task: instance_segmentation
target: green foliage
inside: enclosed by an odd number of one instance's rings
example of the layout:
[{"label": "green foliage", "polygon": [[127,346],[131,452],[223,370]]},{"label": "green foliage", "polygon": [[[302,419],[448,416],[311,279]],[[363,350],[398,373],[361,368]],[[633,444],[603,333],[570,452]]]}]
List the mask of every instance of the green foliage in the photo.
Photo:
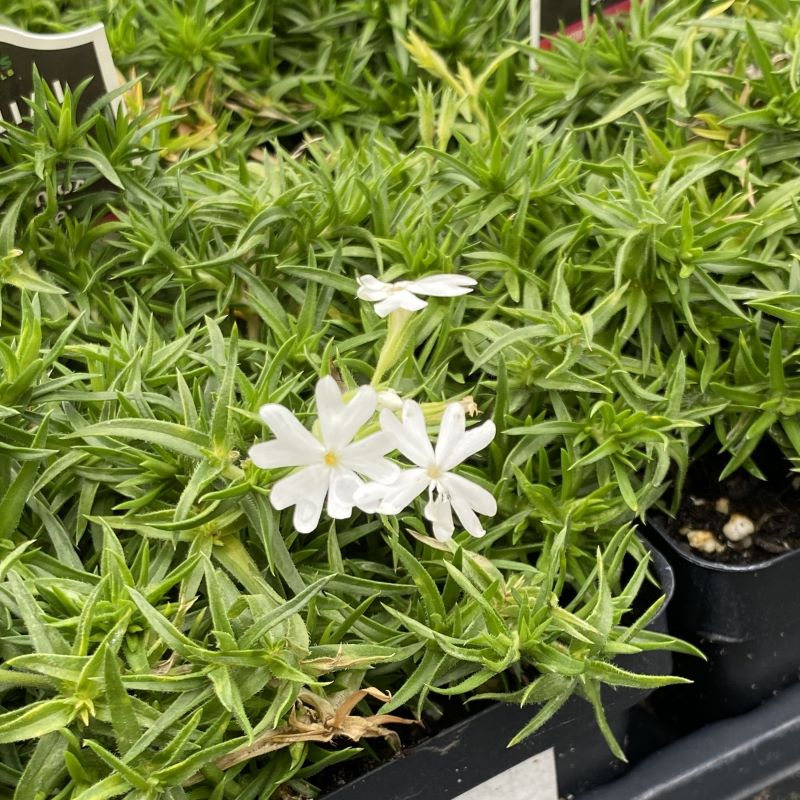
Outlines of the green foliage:
[{"label": "green foliage", "polygon": [[[208,799],[313,795],[315,775],[326,766],[358,755],[402,719],[442,714],[441,696],[494,696],[538,707],[516,741],[542,725],[575,693],[591,703],[615,753],[599,702],[601,685],[655,687],[675,678],[634,675],[613,664],[616,656],[654,648],[689,649],[645,627],[659,607],[634,604],[647,578],[647,560],[630,524],[682,480],[691,454],[716,445],[731,454],[730,468],[757,469],[750,456],[766,436],[800,467],[798,348],[797,70],[800,9],[790,0],[739,3],[635,2],[623,25],[600,19],[580,43],[561,36],[527,68],[524,3],[432,2],[246,3],[231,17],[219,2],[10,2],[2,9],[9,22],[50,31],[103,19],[120,65],[144,78],[126,89],[127,113],[111,114],[108,101],[79,119],[75,86],[61,103],[39,82],[28,126],[10,127],[0,142],[0,646],[0,793],[17,800]],[[465,471],[497,496],[499,510],[483,538],[438,543],[427,535],[420,501],[397,518],[352,517],[301,537],[267,499],[276,474],[256,469],[244,455],[265,433],[256,412],[263,403],[282,403],[310,422],[315,379],[333,373],[348,389],[372,381],[387,325],[355,297],[356,277],[368,273],[392,280],[456,270],[479,281],[471,295],[432,301],[419,316],[381,384],[436,408],[469,394],[500,435]]]}]

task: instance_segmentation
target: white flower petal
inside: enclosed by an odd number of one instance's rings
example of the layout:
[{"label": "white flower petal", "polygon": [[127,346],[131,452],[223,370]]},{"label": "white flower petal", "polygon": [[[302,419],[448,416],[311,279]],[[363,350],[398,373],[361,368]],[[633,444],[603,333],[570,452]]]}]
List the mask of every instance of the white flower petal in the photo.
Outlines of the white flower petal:
[{"label": "white flower petal", "polygon": [[296,504],[293,516],[293,524],[296,530],[300,533],[311,533],[318,527],[325,498],[325,490],[320,490],[315,488],[314,492],[309,492],[304,500]]},{"label": "white flower petal", "polygon": [[392,285],[388,283],[383,282],[371,275],[365,275],[357,277],[357,282],[359,286],[356,294],[359,299],[375,302],[383,299],[391,293]]},{"label": "white flower petal", "polygon": [[464,502],[481,515],[494,516],[497,512],[497,502],[491,493],[474,482],[453,473],[447,473],[440,480],[448,494],[452,498],[458,498],[459,503]]},{"label": "white flower petal", "polygon": [[450,496],[452,508],[463,528],[474,537],[481,537],[485,535],[485,531],[476,514],[461,494],[454,494]]},{"label": "white flower petal", "polygon": [[316,464],[293,472],[275,483],[270,489],[270,501],[274,508],[282,510],[296,504],[304,498],[308,492],[320,486],[327,492],[329,468],[322,464]]},{"label": "white flower petal", "polygon": [[402,308],[409,311],[417,311],[427,306],[427,301],[423,300],[408,290],[404,290],[395,294],[400,300]]},{"label": "white flower petal", "polygon": [[325,452],[322,445],[299,421],[291,411],[283,406],[276,404],[267,404],[260,408],[259,413],[262,419],[269,427],[277,439],[296,450],[298,454],[303,453],[311,460],[311,454],[321,454]]},{"label": "white flower petal", "polygon": [[[407,295],[413,298],[414,296],[407,292],[398,292],[390,294],[385,298],[381,300],[374,305],[374,310],[378,316],[383,318],[387,316],[391,313],[399,309],[407,307],[404,301],[403,295]],[[419,308],[423,307],[428,304],[416,297],[417,301],[422,304]],[[408,309],[412,311],[417,309]]]},{"label": "white flower petal", "polygon": [[409,400],[403,404],[403,419],[402,424],[389,410],[383,410],[380,415],[381,426],[389,436],[395,448],[413,463],[426,469],[434,463],[434,453],[428,437],[423,413],[418,403]]},{"label": "white flower petal", "polygon": [[294,505],[295,509],[293,521],[297,531],[303,533],[312,532],[318,525],[329,483],[329,469],[321,464],[301,469],[282,479],[273,486],[270,493],[270,500],[274,508],[281,510]]},{"label": "white flower petal", "polygon": [[433,496],[426,505],[424,511],[424,515],[432,524],[432,528],[435,538],[440,541],[447,541],[451,539],[453,535],[454,529],[450,502],[446,496],[440,494],[434,500]]},{"label": "white flower petal", "polygon": [[439,449],[437,443],[437,463],[442,470],[448,471],[468,458],[488,446],[493,440],[496,434],[496,428],[493,421],[489,420],[467,431],[463,435],[448,452],[443,461],[438,455]]},{"label": "white flower petal", "polygon": [[334,446],[332,442],[341,423],[345,408],[340,388],[334,378],[330,376],[325,376],[318,381],[315,390],[315,396],[318,418],[324,445],[326,449],[333,449]]},{"label": "white flower petal", "polygon": [[339,451],[351,443],[358,432],[374,414],[377,404],[377,394],[371,386],[360,386],[348,403],[344,403],[341,391],[335,380],[329,375],[318,381],[315,392],[318,415],[325,450]]},{"label": "white flower petal", "polygon": [[342,458],[357,458],[382,457],[394,449],[394,443],[392,438],[384,431],[380,431],[353,442],[341,449],[340,454]]},{"label": "white flower petal", "polygon": [[443,465],[450,463],[451,454],[465,435],[465,412],[461,404],[456,402],[448,404],[444,412],[441,423],[435,451],[436,464],[444,471],[450,468]]},{"label": "white flower petal", "polygon": [[304,448],[298,449],[284,439],[276,439],[265,442],[255,444],[248,450],[248,456],[257,467],[264,469],[287,467],[304,466],[319,462],[320,454]]},{"label": "white flower petal", "polygon": [[360,387],[344,407],[344,411],[339,421],[339,427],[332,435],[331,441],[334,448],[340,450],[348,446],[363,426],[368,422],[375,412],[377,405],[377,394],[373,388],[365,385]]},{"label": "white flower petal", "polygon": [[394,483],[399,478],[401,471],[400,467],[387,459],[383,458],[378,460],[373,460],[367,463],[363,463],[354,468],[358,472],[373,480],[388,484]]},{"label": "white flower petal", "polygon": [[396,515],[406,507],[430,485],[430,479],[424,470],[416,468],[401,471],[395,482],[387,486],[378,509],[383,514]]},{"label": "white flower petal", "polygon": [[[375,452],[359,449],[352,453],[353,448],[361,444],[359,442],[345,449],[341,457],[342,466],[365,476],[371,480],[389,484],[394,482],[399,477],[400,467]],[[375,434],[380,437],[383,434]]]},{"label": "white flower petal", "polygon": [[466,276],[453,274],[433,274],[410,282],[407,287],[410,292],[432,296],[457,296],[469,293],[478,282],[474,279]]},{"label": "white flower petal", "polygon": [[427,463],[419,466],[428,466],[434,458],[434,451],[429,438],[424,414],[419,403],[411,400],[404,401],[402,416],[402,423],[406,435],[413,443],[414,447],[423,453]]},{"label": "white flower petal", "polygon": [[354,494],[364,483],[350,470],[339,468],[331,473],[329,485],[327,504],[327,514],[334,519],[346,519],[351,516],[354,504]]},{"label": "white flower petal", "polygon": [[385,496],[392,491],[392,486],[384,483],[376,482],[371,482],[363,485],[355,492],[353,497],[354,505],[366,513],[377,513],[382,502]]}]

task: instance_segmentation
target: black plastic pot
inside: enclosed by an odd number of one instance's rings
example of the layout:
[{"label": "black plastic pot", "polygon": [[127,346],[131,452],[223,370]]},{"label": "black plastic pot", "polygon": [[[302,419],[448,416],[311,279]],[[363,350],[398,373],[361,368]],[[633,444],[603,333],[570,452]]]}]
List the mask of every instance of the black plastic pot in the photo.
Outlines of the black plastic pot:
[{"label": "black plastic pot", "polygon": [[800,594],[797,587],[800,574],[800,550],[788,552],[765,562],[749,565],[729,565],[710,562],[695,554],[687,545],[677,541],[666,532],[667,517],[655,514],[649,518],[644,534],[668,559],[675,573],[676,588],[668,613],[670,633],[696,644],[708,658],[707,662],[675,656],[675,672],[694,680],[693,686],[669,687],[658,694],[684,728],[748,711],[800,677]]},{"label": "black plastic pot", "polygon": [[635,767],[624,777],[581,796],[580,800],[692,800],[697,797],[706,800],[786,800],[800,796],[800,685],[788,689],[749,713],[709,725],[659,751]]},{"label": "black plastic pot", "polygon": [[[325,800],[418,800],[454,798],[545,750],[554,748],[560,796],[576,794],[619,776],[628,766],[612,756],[597,726],[591,706],[580,698],[573,698],[538,732],[512,748],[507,747],[509,740],[533,717],[534,709],[498,703],[453,726],[400,754],[392,760],[325,796]],[[647,690],[605,688],[603,698],[609,724],[623,747],[627,746],[630,710],[647,697]],[[664,650],[619,657],[615,663],[629,670],[649,674],[671,674],[672,654]],[[666,632],[666,609],[674,589],[673,573],[668,563],[657,551],[652,551],[652,563],[667,601],[648,628]]]}]

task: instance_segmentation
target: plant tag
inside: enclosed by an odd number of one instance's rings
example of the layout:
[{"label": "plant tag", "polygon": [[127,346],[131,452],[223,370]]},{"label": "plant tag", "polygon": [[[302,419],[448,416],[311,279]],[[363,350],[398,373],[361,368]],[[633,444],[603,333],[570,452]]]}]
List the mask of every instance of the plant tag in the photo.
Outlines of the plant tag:
[{"label": "plant tag", "polygon": [[[564,33],[579,40],[583,38],[582,9],[582,0],[529,0],[529,42],[533,47],[550,49],[550,42],[546,35],[556,33],[563,28]],[[589,9],[593,17],[595,12],[602,9],[604,14],[612,15],[630,10],[630,0],[589,0]],[[536,58],[532,52],[529,59],[531,70],[536,69]]]},{"label": "plant tag", "polygon": [[[76,110],[78,118],[94,102],[120,85],[103,25],[100,23],[74,32],[52,35],[36,34],[0,25],[0,135],[5,130],[3,122],[19,125],[28,113],[26,98],[32,98],[34,93],[33,75],[35,67],[58,101],[62,103],[66,87],[73,89],[88,78],[92,78],[82,93]],[[60,209],[54,218],[57,223],[73,208],[71,204],[86,181],[79,169],[73,169],[69,178],[60,179],[57,190]],[[34,204],[37,211],[46,204],[47,192],[43,190],[36,195]],[[112,108],[117,109],[120,99],[116,98],[112,103]],[[95,189],[104,184],[102,179],[93,183]]]},{"label": "plant tag", "polygon": [[558,800],[557,776],[554,749],[550,748],[523,761],[477,786],[457,796],[454,800],[487,800],[487,798],[498,797],[504,800]]},{"label": "plant tag", "polygon": [[71,33],[51,35],[35,34],[0,25],[0,133],[4,121],[19,125],[28,112],[25,100],[33,95],[33,76],[34,64],[59,101],[63,100],[65,87],[69,85],[73,89],[88,77],[93,78],[80,98],[79,113],[104,94],[117,88],[119,83],[103,25],[100,23]]},{"label": "plant tag", "polygon": [[[536,43],[533,37],[534,15],[537,27],[536,34],[551,34],[559,31],[563,26],[564,33],[579,40],[583,38],[582,7],[582,0],[530,0],[531,26],[531,42],[549,49],[548,39]],[[588,9],[590,13],[590,18],[601,12],[606,18],[630,11],[630,0],[589,0]]]}]

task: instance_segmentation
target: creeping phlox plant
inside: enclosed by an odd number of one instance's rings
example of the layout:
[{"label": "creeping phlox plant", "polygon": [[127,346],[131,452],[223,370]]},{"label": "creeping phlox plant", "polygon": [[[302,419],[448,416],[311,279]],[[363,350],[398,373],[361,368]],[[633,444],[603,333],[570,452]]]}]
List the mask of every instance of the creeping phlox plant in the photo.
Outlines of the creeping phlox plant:
[{"label": "creeping phlox plant", "polygon": [[63,102],[39,80],[25,125],[3,124],[0,156],[0,799],[28,800],[295,800],[324,795],[340,775],[391,756],[408,730],[432,731],[489,697],[528,706],[531,716],[514,743],[542,727],[573,697],[588,702],[613,754],[624,755],[604,714],[608,686],[658,687],[680,678],[634,673],[618,657],[660,649],[694,651],[649,626],[663,604],[633,523],[682,482],[691,458],[721,448],[728,470],[751,469],[758,443],[769,440],[800,466],[800,271],[797,204],[799,3],[795,0],[634,0],[625,15],[587,20],[582,41],[559,35],[529,63],[527,0],[404,0],[346,5],[334,0],[226,3],[215,0],[4,0],[0,22],[52,33],[103,21],[124,78],[117,115],[109,98],[84,111],[80,86],[64,87]]},{"label": "creeping phlox plant", "polygon": [[[424,410],[414,400],[401,401],[402,422],[386,407],[379,413],[382,431],[359,437],[373,418],[379,402],[378,393],[370,386],[360,387],[346,403],[335,380],[327,375],[316,384],[317,437],[307,430],[287,408],[273,404],[262,406],[259,414],[275,435],[275,440],[251,446],[249,456],[259,468],[302,467],[271,486],[270,499],[276,510],[294,506],[293,524],[300,533],[310,533],[317,528],[327,496],[327,514],[334,519],[349,519],[355,506],[364,511],[396,515],[427,488],[429,498],[424,511],[438,540],[448,541],[454,533],[453,511],[463,527],[475,537],[485,534],[475,512],[492,516],[497,512],[496,501],[488,490],[452,472],[454,467],[492,442],[496,425],[490,420],[466,432],[464,406],[460,401],[446,405],[435,450],[428,439]],[[456,275],[431,275],[416,281],[402,281],[390,285],[369,276],[359,278],[359,297],[376,303],[375,310],[380,317],[423,308],[427,303],[416,295],[459,296],[475,284],[474,279]],[[384,457],[396,449],[416,466],[402,471]],[[397,392],[383,390],[392,403]]]}]

